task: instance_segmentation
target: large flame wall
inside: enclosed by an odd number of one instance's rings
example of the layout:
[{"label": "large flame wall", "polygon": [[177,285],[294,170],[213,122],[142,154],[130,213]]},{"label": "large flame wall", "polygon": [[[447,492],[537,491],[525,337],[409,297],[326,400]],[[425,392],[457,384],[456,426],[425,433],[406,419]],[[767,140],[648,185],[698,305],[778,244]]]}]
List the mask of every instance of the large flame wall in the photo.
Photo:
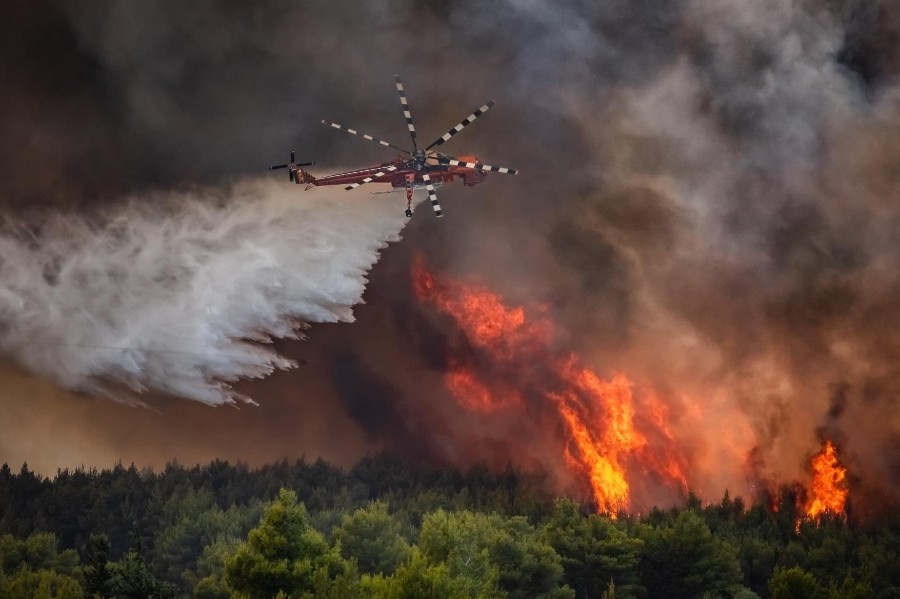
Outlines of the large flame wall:
[{"label": "large flame wall", "polygon": [[[651,480],[669,493],[668,501],[685,493],[688,485],[684,461],[668,428],[666,409],[655,394],[649,391],[635,398],[635,385],[623,374],[615,374],[611,380],[604,380],[576,354],[554,346],[554,326],[539,308],[532,317],[522,306],[511,306],[484,286],[466,284],[430,273],[420,257],[413,272],[416,296],[450,317],[468,341],[467,349],[453,348],[447,358],[446,385],[463,410],[493,414],[506,411],[508,418],[534,420],[542,434],[558,443],[557,454],[541,456],[547,469],[552,469],[555,461],[566,463],[575,482],[587,488],[600,511],[613,515],[633,507],[630,481],[634,478]],[[638,418],[637,410],[648,413],[649,418]],[[646,507],[649,497],[641,497],[641,504]],[[520,438],[523,446],[534,439]],[[509,458],[515,462],[515,448]]]},{"label": "large flame wall", "polygon": [[[462,334],[463,343],[448,344],[443,381],[461,410],[484,417],[486,423],[502,414],[506,419],[530,421],[544,438],[542,446],[556,449],[538,456],[544,469],[553,471],[555,463],[565,463],[571,477],[563,477],[561,491],[580,492],[594,503],[599,511],[610,516],[683,500],[689,490],[699,490],[705,483],[703,469],[692,468],[687,447],[698,436],[683,429],[680,438],[674,435],[668,402],[649,386],[636,384],[624,373],[614,373],[609,380],[603,378],[576,353],[556,344],[558,334],[544,308],[513,305],[484,285],[459,281],[430,272],[421,254],[415,258],[412,276],[416,298],[451,320],[447,324]],[[797,482],[806,486],[804,514],[814,521],[824,514],[843,514],[847,497],[846,468],[839,465],[834,444],[829,440],[810,462],[810,479]],[[767,482],[754,477],[751,447],[744,447],[745,457],[732,466],[743,472],[749,487]],[[536,439],[530,437],[516,437],[511,427],[509,462],[515,462]],[[725,445],[732,439],[725,430],[716,431]],[[726,489],[709,488],[709,499]],[[696,401],[692,406],[702,417],[703,405]],[[642,491],[635,495],[633,486]]]}]

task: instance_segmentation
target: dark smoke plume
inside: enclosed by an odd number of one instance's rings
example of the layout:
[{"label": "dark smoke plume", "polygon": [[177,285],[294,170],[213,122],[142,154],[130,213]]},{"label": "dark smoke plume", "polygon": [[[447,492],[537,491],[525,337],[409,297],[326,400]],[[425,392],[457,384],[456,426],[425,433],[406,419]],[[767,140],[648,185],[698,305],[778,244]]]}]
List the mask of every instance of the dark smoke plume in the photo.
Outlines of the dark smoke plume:
[{"label": "dark smoke plume", "polygon": [[[565,341],[603,372],[621,371],[667,398],[679,441],[692,458],[692,483],[707,497],[751,493],[756,485],[804,480],[808,458],[819,449],[823,427],[833,435],[866,496],[897,500],[900,292],[898,226],[900,222],[900,7],[884,1],[708,0],[622,2],[392,2],[367,5],[321,2],[287,3],[12,3],[0,9],[4,90],[0,102],[0,199],[11,222],[26,211],[54,215],[93,209],[116,211],[197,185],[219,187],[258,172],[293,147],[323,168],[373,163],[391,158],[317,124],[328,117],[402,144],[406,138],[390,76],[402,73],[421,137],[437,136],[487,99],[498,100],[493,110],[446,146],[522,170],[517,178],[494,175],[473,191],[451,186],[439,190],[447,217],[439,224],[417,212],[403,243],[427,251],[431,265],[450,276],[477,275],[511,302],[544,304],[567,333]],[[318,366],[288,379],[301,390],[358,420],[347,432],[374,445],[421,448],[432,459],[464,463],[479,435],[515,458],[516,439],[498,440],[460,417],[440,384],[441,336],[455,334],[417,308],[408,290],[408,247],[387,249],[354,325],[312,328],[312,341],[285,350]],[[370,388],[376,411],[361,399]]]}]

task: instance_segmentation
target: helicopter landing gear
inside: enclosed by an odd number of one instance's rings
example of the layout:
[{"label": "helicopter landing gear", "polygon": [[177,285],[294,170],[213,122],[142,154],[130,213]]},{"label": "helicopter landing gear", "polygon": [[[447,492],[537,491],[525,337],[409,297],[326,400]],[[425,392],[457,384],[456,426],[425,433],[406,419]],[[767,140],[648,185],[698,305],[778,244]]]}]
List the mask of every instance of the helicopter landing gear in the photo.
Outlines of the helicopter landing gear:
[{"label": "helicopter landing gear", "polygon": [[412,213],[411,209],[407,208],[405,211],[405,213],[406,217],[410,218],[412,217]]},{"label": "helicopter landing gear", "polygon": [[412,217],[411,202],[413,194],[413,189],[411,185],[407,184],[406,188],[407,206],[405,213],[406,217],[410,218]]}]

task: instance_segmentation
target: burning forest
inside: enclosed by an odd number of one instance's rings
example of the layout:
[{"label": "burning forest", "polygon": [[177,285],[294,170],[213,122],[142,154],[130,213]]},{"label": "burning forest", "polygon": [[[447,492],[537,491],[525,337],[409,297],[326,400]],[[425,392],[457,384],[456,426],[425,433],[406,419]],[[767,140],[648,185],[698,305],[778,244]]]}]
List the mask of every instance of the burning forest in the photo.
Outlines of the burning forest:
[{"label": "burning forest", "polygon": [[[416,298],[450,317],[463,336],[464,347],[449,345],[445,383],[461,408],[493,418],[503,415],[515,427],[507,433],[516,436],[516,428],[538,431],[558,442],[557,460],[566,464],[579,490],[588,490],[599,511],[614,516],[619,512],[633,509],[631,485],[634,478],[642,487],[660,489],[661,497],[641,496],[641,501],[669,501],[685,494],[688,486],[683,455],[679,454],[667,426],[666,408],[652,392],[636,393],[632,382],[623,374],[615,374],[609,382],[601,378],[574,353],[555,347],[555,327],[540,307],[527,311],[521,306],[508,306],[503,299],[483,286],[463,284],[429,272],[421,255],[412,270]],[[512,452],[519,453],[536,440],[529,436],[516,438],[523,445]],[[553,468],[552,462],[543,466]]]},{"label": "burning forest", "polygon": [[[416,255],[413,266],[412,283],[416,299],[449,319],[443,382],[462,411],[477,415],[492,431],[488,434],[508,436],[507,459],[516,463],[516,455],[528,455],[535,446],[554,448],[541,456],[541,468],[552,471],[559,462],[567,466],[567,475],[559,476],[557,491],[589,499],[599,512],[614,518],[621,512],[638,513],[654,506],[681,503],[701,486],[703,473],[693,469],[684,440],[674,436],[670,404],[654,389],[636,384],[620,371],[605,380],[576,353],[561,346],[547,306],[524,307],[511,304],[479,282],[463,282],[432,272],[421,254]],[[810,479],[794,481],[803,487],[796,508],[811,522],[824,515],[843,516],[848,493],[847,469],[839,463],[834,444],[829,440],[809,462]],[[750,500],[759,502],[767,492],[778,493],[776,486],[762,479],[753,480],[752,468],[746,470],[749,482],[761,488]],[[743,462],[748,463],[754,450],[750,448]]]},{"label": "burning forest", "polygon": [[830,440],[826,440],[822,449],[811,460],[812,477],[807,490],[807,499],[804,506],[804,514],[806,518],[815,521],[826,515],[846,517],[845,508],[849,492],[847,477],[847,469],[840,464],[835,446]]}]

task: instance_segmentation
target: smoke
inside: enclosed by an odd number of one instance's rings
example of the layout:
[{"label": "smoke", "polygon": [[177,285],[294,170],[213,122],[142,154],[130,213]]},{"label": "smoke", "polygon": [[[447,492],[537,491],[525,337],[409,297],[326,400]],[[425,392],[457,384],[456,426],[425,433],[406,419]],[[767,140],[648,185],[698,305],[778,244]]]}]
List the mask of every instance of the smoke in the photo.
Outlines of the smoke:
[{"label": "smoke", "polygon": [[0,347],[28,369],[49,377],[65,388],[127,399],[149,389],[212,404],[251,400],[233,391],[228,384],[242,378],[259,378],[296,364],[263,345],[277,338],[292,338],[310,322],[353,321],[352,306],[359,302],[366,283],[365,274],[387,242],[396,240],[403,222],[394,198],[379,196],[354,201],[331,192],[298,196],[292,185],[260,180],[243,182],[223,191],[212,189],[129,198],[110,210],[81,213],[54,212],[31,222],[8,220],[0,234],[0,323]]},{"label": "smoke", "polygon": [[837,439],[842,455],[859,478],[856,490],[859,502],[897,501],[900,491],[893,482],[898,463],[896,410],[897,292],[897,207],[897,11],[885,3],[723,2],[697,1],[649,7],[602,8],[570,2],[563,11],[539,2],[514,13],[533,27],[525,61],[516,64],[512,84],[530,90],[556,130],[521,125],[543,142],[541,182],[513,199],[537,215],[526,227],[504,232],[502,244],[475,232],[477,252],[452,259],[451,272],[475,271],[513,303],[548,304],[569,332],[569,340],[607,374],[622,371],[667,399],[680,446],[691,458],[690,484],[712,501],[726,489],[752,497],[759,487],[807,480],[809,457],[821,448],[822,436]]},{"label": "smoke", "polygon": [[[3,266],[44,275],[28,236],[49,248],[86,226],[96,243],[54,251],[66,258],[49,275],[87,248],[118,243],[101,232],[132,210],[160,233],[199,212],[222,216],[248,203],[220,191],[200,200],[171,191],[195,186],[221,190],[280,159],[292,146],[324,172],[386,160],[390,157],[317,124],[326,117],[404,146],[407,137],[390,77],[402,73],[420,138],[434,139],[487,99],[498,101],[492,110],[441,148],[521,170],[516,178],[493,174],[474,190],[448,185],[438,191],[446,217],[440,223],[417,212],[400,244],[384,252],[353,326],[313,327],[309,343],[278,346],[316,366],[276,378],[278,387],[346,414],[358,427],[346,434],[362,447],[382,446],[453,464],[517,462],[554,472],[561,458],[539,439],[534,450],[512,432],[532,427],[496,416],[481,423],[460,415],[442,384],[448,349],[464,353],[465,345],[445,342],[459,333],[413,300],[409,285],[410,251],[419,248],[445,277],[475,277],[511,303],[543,307],[560,329],[560,351],[576,350],[602,376],[623,372],[667,403],[675,440],[689,460],[689,483],[706,498],[753,493],[758,487],[803,480],[824,436],[833,439],[857,482],[851,500],[897,501],[900,427],[896,417],[898,390],[900,215],[900,10],[888,1],[826,0],[654,0],[646,2],[390,2],[362,6],[320,1],[272,5],[225,1],[137,6],[101,2],[4,6],[0,21],[5,92],[0,99],[0,198],[8,215],[3,240],[34,267]],[[17,358],[39,372],[75,373],[64,384],[86,388],[147,386],[146,367],[192,372],[190,390],[216,402],[227,396],[213,381],[263,373],[282,362],[245,339],[255,331],[278,337],[323,305],[320,297],[298,310],[302,293],[268,285],[266,260],[230,240],[211,240],[243,267],[186,264],[194,279],[177,269],[202,243],[186,241],[168,256],[177,279],[144,288],[140,300],[112,300],[111,284],[95,282],[109,306],[92,312],[109,334],[68,343],[122,346],[144,339],[137,368],[108,367],[104,351],[74,351],[51,369],[41,366],[40,353],[64,352],[61,324],[24,330],[17,315],[3,333],[6,345],[18,329]],[[381,241],[392,239],[401,225],[385,211],[381,226],[340,240],[352,259],[343,272],[358,284],[325,312],[333,319],[359,297],[362,277]],[[169,324],[179,296],[199,353],[213,354],[195,374],[184,361],[148,351],[179,343]],[[276,181],[252,197],[274,199],[252,215],[261,235],[288,234],[274,215],[307,198]],[[212,303],[228,318],[206,316],[203,292],[186,284],[206,280],[219,294]],[[305,249],[275,242],[278,263],[291,273]],[[348,232],[365,200],[342,218],[322,218]],[[145,332],[128,338],[132,328],[102,322],[113,313]],[[270,423],[271,437],[290,437],[290,424]],[[154,317],[162,332],[146,337]],[[248,255],[261,270],[243,269]],[[50,306],[44,294],[29,303]],[[42,217],[21,216],[37,206]],[[184,387],[160,389],[184,396]]]}]

